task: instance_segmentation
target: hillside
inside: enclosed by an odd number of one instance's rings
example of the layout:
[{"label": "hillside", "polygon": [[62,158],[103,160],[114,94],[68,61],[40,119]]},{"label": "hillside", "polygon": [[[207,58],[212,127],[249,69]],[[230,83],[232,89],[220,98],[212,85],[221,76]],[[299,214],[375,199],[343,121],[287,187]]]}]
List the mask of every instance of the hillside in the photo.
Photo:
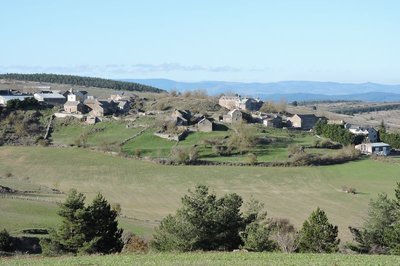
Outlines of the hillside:
[{"label": "hillside", "polygon": [[[13,233],[17,232],[24,228],[48,228],[53,226],[57,218],[55,202],[60,202],[60,197],[42,195],[46,188],[54,188],[66,192],[71,188],[77,188],[90,199],[99,191],[112,203],[121,203],[123,216],[129,217],[122,226],[147,236],[151,235],[151,229],[164,217],[178,208],[182,196],[197,184],[206,184],[220,195],[231,192],[236,192],[247,200],[252,196],[265,203],[269,217],[287,217],[298,227],[317,206],[324,209],[333,223],[339,225],[339,234],[343,242],[352,240],[347,226],[360,226],[366,214],[369,201],[383,191],[392,196],[394,185],[398,179],[399,163],[386,163],[367,159],[342,165],[314,167],[298,167],[294,168],[284,167],[264,168],[260,167],[164,166],[148,162],[112,156],[107,154],[76,148],[8,147],[0,147],[0,180],[2,185],[21,190],[36,190],[31,195],[21,195],[32,198],[32,204],[37,202],[36,208],[29,208],[26,200],[0,198],[0,213],[3,218],[2,225]],[[342,186],[350,186],[356,188],[359,194],[353,195],[342,192]],[[48,208],[51,201],[54,207]],[[7,178],[7,172],[13,175]],[[22,218],[29,216],[30,220]]]},{"label": "hillside", "polygon": [[155,87],[150,86],[132,82],[117,81],[108,79],[97,78],[93,77],[86,77],[70,75],[48,74],[27,74],[9,73],[7,74],[0,74],[0,79],[13,80],[40,82],[76,85],[81,86],[103,88],[118,90],[134,91],[143,92],[151,92],[160,93],[164,91]]}]

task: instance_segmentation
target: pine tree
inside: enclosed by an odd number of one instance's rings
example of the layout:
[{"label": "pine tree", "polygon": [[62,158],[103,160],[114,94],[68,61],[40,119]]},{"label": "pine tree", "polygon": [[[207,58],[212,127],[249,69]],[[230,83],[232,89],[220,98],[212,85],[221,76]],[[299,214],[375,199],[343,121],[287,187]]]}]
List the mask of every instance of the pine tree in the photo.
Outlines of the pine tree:
[{"label": "pine tree", "polygon": [[242,198],[236,194],[228,194],[218,199],[214,193],[210,193],[207,186],[200,185],[196,187],[195,191],[191,191],[182,198],[182,206],[173,217],[170,215],[163,219],[160,226],[156,228],[152,245],[157,249],[163,251],[223,250],[232,250],[238,248],[242,241],[239,235],[246,225],[240,211],[242,204]]},{"label": "pine tree", "polygon": [[73,189],[69,193],[65,202],[61,204],[58,213],[62,217],[62,222],[58,229],[51,231],[49,239],[42,239],[41,244],[43,249],[43,253],[47,255],[54,255],[66,253],[111,253],[121,251],[123,245],[121,240],[122,230],[118,228],[118,222],[116,221],[117,213],[104,198],[100,193],[94,200],[91,206],[85,207],[85,196]]},{"label": "pine tree", "polygon": [[59,243],[62,249],[67,252],[76,253],[85,241],[86,224],[85,221],[87,215],[84,204],[85,197],[82,193],[78,193],[74,188],[69,193],[66,200],[64,204],[60,204],[60,209],[58,212],[62,219],[62,223],[58,230],[55,233],[55,242]]},{"label": "pine tree", "polygon": [[123,246],[121,239],[122,233],[122,229],[118,229],[118,223],[116,219],[118,215],[116,211],[112,209],[110,205],[104,197],[99,193],[94,199],[91,205],[87,206],[87,214],[85,238],[86,242],[82,248],[81,251],[88,253],[109,253],[120,252]]},{"label": "pine tree", "polygon": [[338,227],[333,225],[329,223],[328,219],[324,211],[319,208],[317,208],[304,223],[299,235],[300,235],[299,244],[299,248],[301,252],[327,253],[336,252],[338,248],[340,241],[337,237],[338,235]]}]

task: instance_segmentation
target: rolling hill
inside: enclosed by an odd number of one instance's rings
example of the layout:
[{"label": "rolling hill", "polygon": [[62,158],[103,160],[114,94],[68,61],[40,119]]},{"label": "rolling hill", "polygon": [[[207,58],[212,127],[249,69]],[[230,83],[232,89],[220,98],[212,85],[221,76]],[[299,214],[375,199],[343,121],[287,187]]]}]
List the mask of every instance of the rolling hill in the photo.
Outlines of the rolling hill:
[{"label": "rolling hill", "polygon": [[391,85],[372,83],[361,83],[357,84],[353,83],[322,82],[308,81],[287,81],[268,83],[246,83],[236,82],[214,81],[186,82],[181,82],[165,79],[125,79],[125,81],[136,82],[164,89],[165,90],[171,90],[175,89],[179,91],[202,89],[207,90],[210,94],[215,95],[220,93],[233,92],[245,95],[256,96],[265,99],[279,100],[284,97],[287,101],[334,100],[353,100],[377,102],[387,102],[400,101],[400,85]]}]

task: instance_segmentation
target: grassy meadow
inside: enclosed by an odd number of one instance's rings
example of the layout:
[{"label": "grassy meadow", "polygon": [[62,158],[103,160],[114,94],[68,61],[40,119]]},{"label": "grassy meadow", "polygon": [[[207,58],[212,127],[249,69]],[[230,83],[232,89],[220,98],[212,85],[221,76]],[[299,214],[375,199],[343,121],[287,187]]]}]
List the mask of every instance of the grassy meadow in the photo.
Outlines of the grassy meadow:
[{"label": "grassy meadow", "polygon": [[[121,225],[127,229],[149,237],[153,228],[166,215],[175,211],[180,205],[180,199],[188,190],[198,184],[206,184],[219,195],[233,192],[237,193],[247,200],[252,196],[265,203],[269,217],[287,217],[299,228],[312,211],[319,206],[326,211],[331,222],[339,226],[339,234],[343,241],[352,240],[347,227],[361,225],[366,214],[369,200],[376,197],[379,192],[386,192],[392,196],[395,184],[399,179],[400,166],[396,161],[389,163],[366,159],[340,165],[313,167],[273,167],[269,168],[257,167],[199,166],[164,166],[145,161],[123,158],[104,153],[77,148],[33,147],[0,147],[0,184],[23,190],[31,188],[39,195],[22,195],[34,200],[0,198],[0,221],[2,226],[12,231],[34,227],[50,227],[57,223],[56,204],[65,196],[49,194],[48,190],[54,188],[65,192],[72,188],[76,188],[85,194],[89,200],[98,192],[103,193],[110,203],[120,203],[122,208]],[[359,193],[355,195],[342,192],[342,186],[355,187]]]},{"label": "grassy meadow", "polygon": [[[122,151],[130,155],[136,156],[139,153],[141,157],[158,158],[165,158],[169,156],[173,147],[189,148],[195,146],[199,152],[199,158],[203,160],[226,162],[249,162],[249,158],[248,153],[256,154],[258,162],[265,162],[288,161],[288,145],[292,144],[306,146],[313,146],[317,138],[308,132],[292,131],[279,129],[267,128],[261,125],[256,125],[252,127],[254,135],[260,138],[265,139],[267,143],[260,143],[253,146],[246,152],[242,154],[238,153],[234,153],[229,156],[224,156],[216,154],[211,145],[205,143],[206,140],[221,140],[230,136],[232,130],[223,131],[203,132],[192,132],[183,140],[178,142],[164,139],[153,134],[158,130],[155,116],[135,117],[133,121],[108,121],[92,125],[87,125],[76,122],[65,125],[64,126],[62,120],[57,120],[52,135],[52,143],[58,145],[64,145],[68,146],[82,144],[80,140],[84,134],[86,139],[84,144],[88,147],[96,147],[103,150],[114,151]],[[307,149],[307,153],[320,154],[334,153],[338,150],[322,149]],[[141,134],[120,146],[123,141],[134,136],[141,131]]]},{"label": "grassy meadow", "polygon": [[207,253],[199,252],[197,253],[163,253],[135,254],[125,255],[127,254],[100,256],[85,256],[46,258],[35,256],[28,257],[24,256],[12,258],[5,258],[0,261],[0,265],[61,265],[65,266],[72,265],[230,265],[319,265],[352,266],[356,265],[363,266],[390,265],[400,265],[400,257],[396,256],[355,255],[331,254],[293,254],[271,253],[247,253],[209,252]]}]

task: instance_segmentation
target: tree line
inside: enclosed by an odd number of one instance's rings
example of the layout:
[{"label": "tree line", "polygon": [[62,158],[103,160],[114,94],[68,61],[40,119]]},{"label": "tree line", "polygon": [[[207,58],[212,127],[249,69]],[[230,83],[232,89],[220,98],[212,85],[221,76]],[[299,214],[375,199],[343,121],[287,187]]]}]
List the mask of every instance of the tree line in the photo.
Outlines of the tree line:
[{"label": "tree line", "polygon": [[352,134],[350,131],[345,129],[342,125],[329,124],[328,125],[326,120],[321,120],[316,123],[316,124],[314,128],[316,134],[330,139],[333,141],[338,142],[344,145],[356,145],[360,144],[364,140],[364,136]]},{"label": "tree line", "polygon": [[107,79],[92,77],[87,77],[72,75],[48,74],[40,73],[42,74],[28,74],[9,73],[5,74],[0,74],[0,79],[7,79],[28,81],[39,82],[56,83],[61,84],[67,84],[90,87],[106,88],[118,90],[136,91],[145,92],[151,92],[160,93],[165,91],[154,87],[132,82],[126,82]]},{"label": "tree line", "polygon": [[[316,253],[333,253],[339,251],[338,227],[330,223],[326,213],[319,208],[312,212],[298,231],[288,219],[269,218],[262,203],[252,198],[244,204],[242,197],[234,193],[224,195],[220,198],[206,186],[200,185],[181,198],[181,207],[173,214],[166,216],[155,230],[150,244],[153,249],[160,251],[177,251],[181,252],[198,251],[231,251],[237,249],[243,249],[255,252],[270,251]],[[41,246],[45,255],[109,253],[117,253],[124,249],[128,251],[146,251],[148,247],[144,240],[134,236],[127,241],[123,241],[122,230],[118,228],[117,216],[119,211],[111,207],[102,195],[98,194],[89,206],[85,206],[85,196],[75,190],[71,190],[65,202],[61,204],[58,213],[61,218],[61,223],[58,228],[51,231],[48,238],[41,239]],[[361,227],[348,227],[354,238],[354,243],[347,243],[342,247],[359,253],[374,254],[391,254],[400,255],[400,183],[396,184],[394,199],[390,199],[386,194],[380,194],[377,199],[371,200],[368,211],[368,215]],[[0,231],[0,251],[13,251],[11,237],[7,231]],[[131,246],[126,248],[123,243]]]},{"label": "tree line", "polygon": [[371,106],[355,107],[343,108],[332,110],[332,112],[340,114],[353,115],[359,113],[365,113],[382,111],[395,110],[396,110],[400,109],[400,104],[385,104],[383,105]]},{"label": "tree line", "polygon": [[380,141],[384,142],[388,144],[393,148],[398,149],[400,148],[400,133],[391,133],[387,132],[384,122],[382,121],[381,125],[378,131],[378,133]]}]

